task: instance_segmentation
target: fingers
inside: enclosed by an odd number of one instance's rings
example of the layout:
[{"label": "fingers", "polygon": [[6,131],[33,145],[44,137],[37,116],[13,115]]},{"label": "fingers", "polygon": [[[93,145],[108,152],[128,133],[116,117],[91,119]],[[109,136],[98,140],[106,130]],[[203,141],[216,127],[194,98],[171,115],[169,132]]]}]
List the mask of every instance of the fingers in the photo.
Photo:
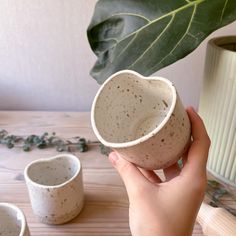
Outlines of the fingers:
[{"label": "fingers", "polygon": [[[186,152],[183,154],[182,159],[183,166],[185,166],[186,162],[187,164],[188,154],[188,149],[187,152]],[[192,143],[191,141],[190,146]]]},{"label": "fingers", "polygon": [[148,181],[134,164],[131,163],[122,158],[118,153],[113,152],[109,154],[109,159],[113,165],[117,170],[121,177],[124,183],[128,194],[130,199],[137,193],[138,189],[145,185],[149,183]]},{"label": "fingers", "polygon": [[181,170],[180,169],[178,163],[176,163],[171,166],[163,170],[166,178],[166,181],[168,181],[174,178],[179,175]]},{"label": "fingers", "polygon": [[155,172],[151,170],[147,170],[139,168],[139,169],[141,172],[150,182],[155,184],[156,183],[161,183],[162,181],[159,177]]},{"label": "fingers", "polygon": [[188,108],[187,110],[189,118],[191,122],[192,128],[192,133],[193,141],[189,149],[186,163],[183,169],[183,173],[196,174],[205,173],[206,169],[206,166],[210,144],[210,140],[209,138],[203,122],[199,115],[192,109],[194,108]]},{"label": "fingers", "polygon": [[210,141],[205,127],[202,119],[201,118],[192,107],[188,108],[187,107],[187,111],[190,121],[191,121],[192,129],[192,133],[193,139],[194,141],[198,140],[202,141],[202,140],[210,142],[208,141]]}]

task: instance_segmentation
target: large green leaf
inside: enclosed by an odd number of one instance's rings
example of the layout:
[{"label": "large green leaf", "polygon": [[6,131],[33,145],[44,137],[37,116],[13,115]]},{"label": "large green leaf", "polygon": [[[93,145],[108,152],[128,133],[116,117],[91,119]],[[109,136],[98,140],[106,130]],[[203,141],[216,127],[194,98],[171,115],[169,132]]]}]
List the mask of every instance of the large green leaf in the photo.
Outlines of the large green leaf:
[{"label": "large green leaf", "polygon": [[104,82],[110,75],[117,71],[124,69],[129,69],[134,70],[144,75],[149,75],[166,66],[182,58],[191,52],[213,31],[230,23],[236,19],[236,0],[101,0],[97,2],[92,20],[88,28],[88,38],[92,49],[98,58],[96,63],[91,71],[91,75],[100,83]]}]

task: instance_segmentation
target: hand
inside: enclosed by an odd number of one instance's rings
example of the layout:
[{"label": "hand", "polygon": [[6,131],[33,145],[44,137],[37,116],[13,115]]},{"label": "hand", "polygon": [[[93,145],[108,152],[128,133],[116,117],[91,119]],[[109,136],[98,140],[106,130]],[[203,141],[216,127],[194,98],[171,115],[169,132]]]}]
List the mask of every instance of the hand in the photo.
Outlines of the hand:
[{"label": "hand", "polygon": [[207,180],[206,173],[206,166],[210,141],[205,128],[203,122],[196,112],[192,108],[188,108],[187,110],[192,126],[192,133],[193,141],[188,151],[183,158],[183,169],[179,168],[177,163],[165,169],[164,172],[166,180],[162,181],[154,171],[144,170],[140,168],[120,157],[118,153],[112,152],[108,157],[121,176],[126,187],[130,204],[129,209],[129,221],[131,232],[133,236],[187,236],[192,235],[193,226],[204,195]]}]

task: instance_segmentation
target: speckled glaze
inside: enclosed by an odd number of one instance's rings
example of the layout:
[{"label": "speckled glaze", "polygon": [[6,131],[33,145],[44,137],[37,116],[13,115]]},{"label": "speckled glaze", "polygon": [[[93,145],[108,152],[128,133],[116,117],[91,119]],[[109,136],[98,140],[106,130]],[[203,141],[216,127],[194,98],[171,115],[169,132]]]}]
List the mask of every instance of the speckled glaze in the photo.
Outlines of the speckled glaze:
[{"label": "speckled glaze", "polygon": [[0,203],[0,235],[5,236],[30,236],[30,234],[26,220],[23,212],[16,206],[12,204],[8,203]]},{"label": "speckled glaze", "polygon": [[91,119],[93,129],[98,139],[105,145],[115,150],[123,156],[124,158],[140,167],[151,170],[165,168],[173,164],[181,157],[188,147],[190,141],[191,131],[189,118],[182,104],[174,86],[169,80],[159,77],[145,77],[133,71],[125,70],[116,73],[109,78],[100,88],[96,95],[92,106]]},{"label": "speckled glaze", "polygon": [[30,163],[25,169],[24,175],[27,185],[32,207],[35,214],[41,222],[48,224],[63,224],[75,218],[80,212],[84,203],[84,193],[82,175],[82,169],[80,161],[76,156],[69,154],[62,154],[46,159],[40,159]]}]

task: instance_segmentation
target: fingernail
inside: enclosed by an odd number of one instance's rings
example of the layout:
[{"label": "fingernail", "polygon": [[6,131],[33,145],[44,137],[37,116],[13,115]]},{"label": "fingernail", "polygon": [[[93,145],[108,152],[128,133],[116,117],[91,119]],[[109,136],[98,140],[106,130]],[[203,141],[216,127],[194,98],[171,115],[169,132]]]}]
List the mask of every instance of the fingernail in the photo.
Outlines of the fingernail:
[{"label": "fingernail", "polygon": [[109,156],[109,158],[112,164],[115,165],[116,165],[117,161],[119,160],[119,156],[114,152],[112,152]]}]

